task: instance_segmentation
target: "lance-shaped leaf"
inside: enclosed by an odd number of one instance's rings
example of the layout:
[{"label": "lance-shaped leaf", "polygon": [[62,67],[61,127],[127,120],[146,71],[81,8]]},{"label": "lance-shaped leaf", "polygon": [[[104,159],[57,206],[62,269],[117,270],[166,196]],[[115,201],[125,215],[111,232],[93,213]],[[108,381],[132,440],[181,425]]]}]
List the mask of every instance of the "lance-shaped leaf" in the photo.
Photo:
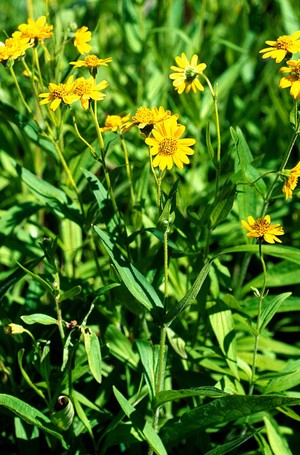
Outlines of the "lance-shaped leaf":
[{"label": "lance-shaped leaf", "polygon": [[56,409],[51,416],[51,420],[61,429],[65,431],[70,427],[73,421],[75,413],[73,404],[70,398],[66,395],[62,395],[58,397],[56,405]]},{"label": "lance-shaped leaf", "polygon": [[100,344],[97,335],[93,332],[87,327],[83,327],[82,330],[84,342],[85,349],[87,354],[89,367],[94,377],[97,382],[101,383],[101,378],[102,362]]}]

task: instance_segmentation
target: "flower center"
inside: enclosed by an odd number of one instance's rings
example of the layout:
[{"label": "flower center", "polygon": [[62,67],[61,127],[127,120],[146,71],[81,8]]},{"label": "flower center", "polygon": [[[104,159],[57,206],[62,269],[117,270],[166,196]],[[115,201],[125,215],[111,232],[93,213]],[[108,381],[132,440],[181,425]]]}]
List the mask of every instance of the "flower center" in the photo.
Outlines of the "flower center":
[{"label": "flower center", "polygon": [[277,49],[281,49],[288,50],[289,46],[290,46],[293,44],[293,40],[288,36],[287,35],[283,35],[277,39],[276,47]]},{"label": "flower center", "polygon": [[61,99],[67,95],[68,95],[68,93],[65,87],[65,84],[61,83],[60,83],[52,93],[55,98],[61,98]]},{"label": "flower center", "polygon": [[169,138],[167,137],[162,140],[159,145],[159,154],[161,155],[170,156],[174,155],[177,151],[177,144],[178,142],[176,138]]},{"label": "flower center", "polygon": [[138,123],[153,124],[154,122],[154,117],[152,112],[149,108],[143,107],[141,107],[137,109],[136,113],[133,117],[133,120],[140,122]]},{"label": "flower center", "polygon": [[268,230],[269,226],[270,228],[270,223],[266,220],[264,218],[260,218],[256,220],[253,226],[253,230],[254,228],[259,236],[263,236]]},{"label": "flower center", "polygon": [[298,63],[294,66],[294,70],[293,71],[297,77],[299,81],[300,79],[300,60],[299,63]]},{"label": "flower center", "polygon": [[98,66],[98,60],[99,60],[97,56],[93,55],[90,55],[86,57],[85,60],[86,65],[92,67]]},{"label": "flower center", "polygon": [[89,94],[91,90],[91,88],[90,84],[86,81],[81,81],[83,82],[78,82],[74,88],[74,93],[80,97],[86,94]]}]

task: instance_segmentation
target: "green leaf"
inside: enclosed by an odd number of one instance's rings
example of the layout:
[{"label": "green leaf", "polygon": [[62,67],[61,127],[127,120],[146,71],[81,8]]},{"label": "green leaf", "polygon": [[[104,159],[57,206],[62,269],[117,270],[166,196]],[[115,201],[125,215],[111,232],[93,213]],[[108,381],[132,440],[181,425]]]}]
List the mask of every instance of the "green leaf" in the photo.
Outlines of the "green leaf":
[{"label": "green leaf", "polygon": [[289,360],[286,365],[280,372],[285,376],[277,377],[271,380],[266,389],[265,392],[268,393],[280,392],[294,388],[300,384],[300,360]]},{"label": "green leaf", "polygon": [[268,324],[271,320],[281,305],[286,299],[292,295],[292,293],[291,292],[287,292],[277,296],[269,303],[264,308],[261,314],[259,326],[260,331],[264,329]]},{"label": "green leaf", "polygon": [[149,341],[137,339],[135,341],[140,357],[141,362],[143,366],[145,378],[149,391],[150,398],[151,402],[155,394],[155,367],[153,347]]},{"label": "green leaf", "polygon": [[169,310],[166,315],[165,320],[165,324],[170,325],[175,318],[181,313],[190,305],[194,302],[208,274],[211,264],[209,260],[203,267],[199,273],[194,283],[191,288],[186,295]]},{"label": "green leaf", "polygon": [[124,284],[132,295],[147,309],[153,311],[154,314],[158,316],[157,309],[163,308],[163,305],[154,289],[144,276],[123,256],[117,245],[113,243],[106,233],[96,226],[94,228],[101,239]]},{"label": "green leaf", "polygon": [[61,292],[60,297],[60,303],[61,303],[66,300],[70,300],[80,294],[82,290],[82,287],[79,285],[77,285],[67,291],[63,292]]},{"label": "green leaf", "polygon": [[94,440],[94,438],[91,425],[89,420],[80,403],[76,394],[72,394],[72,397],[75,409],[78,417],[81,421],[93,440]]},{"label": "green leaf", "polygon": [[169,327],[167,327],[167,334],[168,340],[170,344],[176,353],[181,357],[185,359],[188,357],[185,348],[186,343],[185,343],[184,339],[179,336]]},{"label": "green leaf", "polygon": [[139,357],[133,350],[130,342],[125,336],[118,328],[111,324],[107,328],[105,335],[105,338],[107,346],[114,356],[119,359],[126,363],[129,363],[132,367],[137,368]]},{"label": "green leaf", "polygon": [[88,359],[88,363],[93,376],[98,383],[101,383],[102,377],[101,379],[102,362],[100,344],[97,335],[93,332],[87,327],[83,327],[82,329],[84,344]]},{"label": "green leaf", "polygon": [[293,455],[289,448],[286,440],[280,431],[280,428],[274,419],[270,416],[264,416],[263,419],[265,423],[268,439],[270,446],[274,455]]},{"label": "green leaf", "polygon": [[64,431],[68,430],[68,429],[72,424],[74,417],[75,413],[73,404],[70,398],[66,395],[62,395],[58,397],[55,409],[57,409],[53,413],[51,417],[52,422],[58,427]]},{"label": "green leaf", "polygon": [[18,361],[19,367],[21,371],[23,377],[29,386],[45,401],[46,401],[46,398],[44,394],[32,381],[26,370],[24,369],[23,364],[23,357],[25,352],[25,348],[21,348],[18,353]]},{"label": "green leaf", "polygon": [[43,207],[38,204],[31,202],[26,202],[15,205],[7,210],[1,214],[0,223],[0,233],[3,235],[10,235],[15,228],[21,225],[24,220],[29,218],[39,210]]},{"label": "green leaf", "polygon": [[149,445],[156,454],[161,455],[167,455],[166,450],[159,436],[152,427],[137,411],[123,395],[119,392],[115,386],[113,386],[113,391],[123,411],[128,418],[130,418],[133,425],[135,429],[143,438]]},{"label": "green leaf", "polygon": [[166,390],[158,393],[153,400],[152,407],[154,410],[160,406],[167,402],[174,401],[196,396],[208,397],[213,398],[227,396],[228,394],[217,388],[212,386],[202,386],[200,387],[187,389],[173,390]]},{"label": "green leaf", "polygon": [[232,184],[227,183],[219,192],[216,200],[213,205],[212,210],[210,214],[211,226],[214,227],[221,222],[226,219],[232,207],[234,201],[236,190],[236,186]]},{"label": "green leaf", "polygon": [[[285,259],[288,261],[298,264],[300,264],[300,250],[297,248],[287,246],[277,245],[265,245],[265,243],[262,247],[263,255],[269,255],[280,258]],[[258,254],[258,245],[253,244],[251,245],[241,245],[223,250],[219,255],[224,254],[228,254],[242,252],[249,252],[254,254]]]},{"label": "green leaf", "polygon": [[296,397],[290,397],[274,395],[262,395],[254,396],[232,395],[217,399],[207,404],[200,406],[189,411],[182,415],[178,421],[170,420],[161,431],[161,436],[166,443],[175,443],[193,431],[198,431],[212,426],[213,427],[220,424],[224,425],[230,422],[235,421],[256,413],[264,411],[268,411],[286,405],[291,406],[300,404],[300,398]]},{"label": "green leaf", "polygon": [[38,323],[44,325],[49,325],[56,324],[57,326],[57,320],[54,318],[50,316],[43,314],[38,313],[34,314],[26,316],[21,316],[22,321],[30,325],[36,323]]},{"label": "green leaf", "polygon": [[0,394],[0,405],[5,407],[14,413],[22,419],[30,424],[35,426],[47,433],[59,439],[64,449],[68,449],[68,446],[63,437],[57,430],[55,426],[48,417],[46,417],[44,413],[38,410],[20,399],[10,395],[6,394]]},{"label": "green leaf", "polygon": [[230,309],[221,301],[217,301],[217,302],[209,304],[208,310],[209,318],[212,327],[215,335],[217,339],[222,352],[231,371],[235,378],[239,380],[239,374],[237,364],[237,352],[236,337],[234,323],[232,313]]},{"label": "green leaf", "polygon": [[51,285],[46,281],[38,275],[33,272],[21,264],[17,261],[18,266],[21,268],[34,279],[41,283],[44,288],[49,291],[52,296],[53,294],[53,289]]},{"label": "green leaf", "polygon": [[253,433],[249,433],[239,438],[233,440],[228,443],[220,445],[219,444],[216,448],[205,453],[205,455],[224,455],[231,452],[233,450],[240,446],[251,438],[261,430],[259,430]]}]

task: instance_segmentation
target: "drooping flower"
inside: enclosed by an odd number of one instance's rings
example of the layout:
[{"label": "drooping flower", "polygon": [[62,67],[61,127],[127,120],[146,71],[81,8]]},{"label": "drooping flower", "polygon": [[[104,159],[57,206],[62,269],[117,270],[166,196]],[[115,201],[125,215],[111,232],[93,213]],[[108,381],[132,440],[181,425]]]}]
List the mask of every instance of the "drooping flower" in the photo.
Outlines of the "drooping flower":
[{"label": "drooping flower", "polygon": [[198,55],[194,54],[190,62],[184,53],[182,52],[181,57],[176,55],[175,60],[178,66],[171,66],[171,69],[175,72],[171,74],[170,73],[169,78],[173,80],[173,85],[176,91],[181,94],[185,91],[187,94],[192,89],[195,94],[198,90],[203,92],[204,88],[200,82],[198,76],[202,74],[205,69],[207,65],[203,63],[198,64]]},{"label": "drooping flower", "polygon": [[178,124],[175,115],[157,124],[152,131],[152,136],[145,139],[146,144],[150,146],[150,155],[155,157],[152,163],[153,167],[159,166],[160,171],[166,169],[171,170],[174,164],[180,169],[182,169],[184,164],[188,164],[190,161],[187,155],[193,155],[195,151],[189,147],[195,144],[195,139],[189,138],[180,139],[185,130],[185,126]]},{"label": "drooping flower", "polygon": [[283,174],[287,176],[286,180],[282,189],[282,191],[285,195],[286,199],[291,198],[292,198],[292,194],[296,187],[298,183],[298,179],[300,176],[300,162],[292,169],[283,171]]},{"label": "drooping flower", "polygon": [[279,72],[286,72],[290,73],[290,74],[281,78],[279,82],[279,87],[282,88],[286,88],[290,87],[290,94],[294,97],[295,101],[300,99],[300,59],[297,60],[289,60],[286,62],[288,66],[289,67],[284,67],[280,68]]},{"label": "drooping flower", "polygon": [[101,132],[111,131],[115,132],[117,131],[122,132],[122,127],[127,123],[130,118],[130,114],[127,115],[122,117],[118,115],[108,115],[106,118],[105,122],[105,126],[101,128],[100,129]]},{"label": "drooping flower", "polygon": [[284,232],[281,226],[278,224],[271,225],[271,219],[269,215],[264,216],[255,220],[251,215],[247,219],[248,222],[241,220],[242,226],[240,227],[246,228],[249,232],[247,233],[247,237],[264,239],[268,243],[274,244],[276,242],[283,243],[277,236],[284,235]]},{"label": "drooping flower", "polygon": [[80,54],[84,54],[89,52],[92,48],[91,44],[87,44],[92,38],[91,32],[89,30],[88,32],[88,27],[84,26],[76,30],[74,38],[74,44]]},{"label": "drooping flower", "polygon": [[112,58],[111,57],[103,59],[98,58],[96,55],[92,54],[86,56],[83,60],[73,61],[75,62],[70,62],[71,65],[74,65],[74,67],[86,67],[89,71],[93,77],[96,77],[98,68],[100,66],[108,66],[107,63],[111,62]]},{"label": "drooping flower", "polygon": [[88,109],[90,99],[97,100],[102,100],[106,95],[100,91],[104,89],[108,86],[108,82],[104,80],[97,84],[94,78],[91,76],[88,80],[83,77],[78,78],[74,83],[72,94],[77,98],[75,99],[80,99],[83,109]]},{"label": "drooping flower", "polygon": [[20,57],[25,55],[26,50],[32,46],[32,44],[29,39],[30,38],[24,38],[20,39],[15,37],[11,37],[11,38],[6,39],[4,43],[0,43],[0,62],[4,62],[5,63],[8,59],[12,59],[15,60]]},{"label": "drooping flower", "polygon": [[27,38],[32,39],[36,41],[40,41],[53,36],[53,26],[46,23],[46,16],[41,16],[35,21],[29,17],[27,24],[22,24],[18,26],[18,31],[14,32],[12,36],[16,38]]},{"label": "drooping flower", "polygon": [[[124,131],[127,131],[134,126],[137,126],[141,131],[144,136],[148,136],[152,130],[155,125],[171,117],[171,110],[165,110],[161,105],[159,108],[155,107],[150,108],[144,107],[139,107],[136,112],[133,116],[131,121],[124,125]],[[179,115],[175,114],[175,118],[177,119]]]},{"label": "drooping flower", "polygon": [[70,76],[67,81],[66,84],[62,83],[56,84],[50,82],[49,87],[50,93],[42,93],[38,96],[44,99],[38,103],[41,105],[46,104],[50,102],[50,110],[55,111],[59,106],[63,102],[70,105],[75,101],[80,99],[73,94],[73,87],[74,85],[73,80],[73,76]]},{"label": "drooping flower", "polygon": [[24,333],[24,331],[26,331],[26,329],[24,329],[24,327],[18,324],[12,323],[11,323],[6,326],[5,329],[5,333],[11,335],[16,335]]},{"label": "drooping flower", "polygon": [[288,54],[297,54],[300,50],[300,29],[291,35],[283,35],[279,37],[276,41],[270,40],[265,41],[265,43],[272,47],[265,48],[259,51],[262,55],[262,59],[271,58],[275,59],[276,63],[280,63],[286,56]]}]

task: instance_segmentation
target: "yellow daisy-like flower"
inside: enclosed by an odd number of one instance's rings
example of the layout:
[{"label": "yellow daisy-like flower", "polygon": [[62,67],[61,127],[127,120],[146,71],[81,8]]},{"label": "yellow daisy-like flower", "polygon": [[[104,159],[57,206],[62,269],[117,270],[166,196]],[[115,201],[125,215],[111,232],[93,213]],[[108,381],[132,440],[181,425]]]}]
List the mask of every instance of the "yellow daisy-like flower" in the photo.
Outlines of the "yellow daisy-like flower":
[{"label": "yellow daisy-like flower", "polygon": [[275,59],[276,63],[280,63],[284,59],[287,54],[294,54],[300,52],[300,40],[297,39],[300,37],[300,29],[291,35],[283,35],[279,37],[276,41],[268,40],[264,42],[272,47],[265,48],[259,51],[262,55],[262,59],[271,58]]},{"label": "yellow daisy-like flower", "polygon": [[75,99],[80,99],[83,109],[88,109],[90,99],[97,100],[102,100],[106,95],[100,91],[104,89],[108,86],[108,82],[104,80],[97,84],[94,78],[90,77],[88,80],[83,77],[79,77],[74,83],[72,94],[77,98]]},{"label": "yellow daisy-like flower", "polygon": [[91,44],[87,44],[92,38],[91,32],[89,30],[88,32],[88,27],[84,26],[80,28],[75,32],[74,40],[74,44],[80,54],[84,54],[89,52],[92,48]]},{"label": "yellow daisy-like flower", "polygon": [[184,164],[188,164],[190,161],[187,155],[193,155],[195,151],[189,147],[195,144],[195,139],[189,138],[180,139],[185,130],[185,126],[178,124],[174,115],[168,119],[156,125],[152,132],[152,136],[145,139],[146,144],[150,146],[150,155],[155,157],[152,163],[153,167],[159,166],[160,171],[166,169],[171,170],[174,164],[180,169],[182,169]]},{"label": "yellow daisy-like flower", "polygon": [[[155,107],[150,108],[144,107],[139,107],[136,112],[133,116],[131,122],[128,122],[124,127],[123,131],[127,131],[134,126],[137,126],[141,131],[144,137],[149,135],[155,125],[171,117],[171,110],[165,110],[161,105],[159,108]],[[176,120],[178,117],[178,115],[175,115]]]},{"label": "yellow daisy-like flower", "polygon": [[14,323],[10,323],[11,324],[7,324],[9,325],[5,327],[5,332],[6,334],[15,335],[24,333],[25,330],[23,326]]},{"label": "yellow daisy-like flower", "polygon": [[73,81],[73,76],[70,76],[67,81],[66,84],[62,83],[58,84],[50,83],[49,86],[50,93],[42,93],[38,96],[44,99],[38,103],[41,105],[46,104],[50,102],[50,110],[55,111],[59,106],[63,102],[67,104],[70,104],[79,99],[72,92],[74,84]]},{"label": "yellow daisy-like flower", "polygon": [[107,63],[111,62],[112,58],[111,57],[103,59],[98,58],[96,55],[92,54],[86,56],[83,60],[73,61],[75,62],[70,62],[70,64],[75,66],[76,67],[85,67],[89,69],[92,68],[97,68],[100,66],[108,66]]},{"label": "yellow daisy-like flower", "polygon": [[283,172],[287,177],[287,178],[282,189],[282,191],[285,195],[286,199],[291,198],[292,198],[292,193],[295,189],[298,183],[298,179],[300,176],[300,161],[293,169],[284,171]]},{"label": "yellow daisy-like flower", "polygon": [[274,244],[276,242],[282,243],[282,241],[276,236],[280,235],[284,235],[284,232],[281,226],[278,224],[271,225],[271,219],[269,215],[263,217],[256,220],[250,215],[247,219],[248,222],[241,220],[242,226],[240,227],[246,228],[249,232],[247,233],[247,237],[254,238],[262,238],[268,243]]},{"label": "yellow daisy-like flower", "polygon": [[18,38],[27,38],[35,40],[40,41],[47,38],[51,38],[53,35],[53,26],[46,24],[46,16],[41,16],[35,21],[29,17],[27,24],[22,24],[18,26],[18,31],[14,32],[12,36]]},{"label": "yellow daisy-like flower", "polygon": [[290,74],[281,78],[279,82],[279,87],[282,88],[286,88],[290,87],[290,94],[294,97],[295,101],[300,99],[300,59],[297,60],[289,60],[286,62],[288,66],[289,67],[284,67],[280,68],[279,72],[288,72],[292,74]]},{"label": "yellow daisy-like flower", "polygon": [[32,46],[32,44],[29,39],[30,38],[24,38],[20,39],[15,37],[11,37],[11,38],[6,39],[4,43],[0,43],[0,62],[4,62],[5,65],[5,62],[10,58],[15,60],[16,59],[20,57],[25,55],[26,50]]},{"label": "yellow daisy-like flower", "polygon": [[169,75],[169,78],[173,80],[173,85],[180,95],[185,91],[187,94],[192,89],[195,94],[197,90],[202,91],[205,89],[198,79],[198,75],[202,74],[205,69],[207,65],[203,63],[198,64],[198,55],[194,54],[192,57],[191,61],[189,61],[184,53],[182,53],[180,58],[180,56],[175,57],[175,60],[178,66],[171,66],[171,69],[176,72]]},{"label": "yellow daisy-like flower", "polygon": [[130,118],[130,114],[127,115],[122,117],[118,115],[108,115],[106,118],[104,127],[100,128],[101,132],[111,131],[115,132],[118,131],[122,132],[122,127],[127,123]]}]

